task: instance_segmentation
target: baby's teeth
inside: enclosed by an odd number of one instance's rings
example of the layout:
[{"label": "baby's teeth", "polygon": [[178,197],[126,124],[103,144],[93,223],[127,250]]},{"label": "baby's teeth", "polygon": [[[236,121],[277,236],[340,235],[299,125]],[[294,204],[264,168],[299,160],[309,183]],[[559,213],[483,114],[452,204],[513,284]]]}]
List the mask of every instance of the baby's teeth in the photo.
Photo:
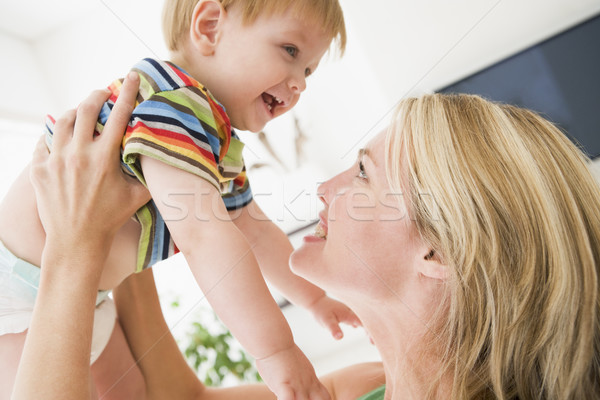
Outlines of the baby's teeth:
[{"label": "baby's teeth", "polygon": [[269,104],[267,104],[268,110],[271,111],[272,110],[272,106]]}]

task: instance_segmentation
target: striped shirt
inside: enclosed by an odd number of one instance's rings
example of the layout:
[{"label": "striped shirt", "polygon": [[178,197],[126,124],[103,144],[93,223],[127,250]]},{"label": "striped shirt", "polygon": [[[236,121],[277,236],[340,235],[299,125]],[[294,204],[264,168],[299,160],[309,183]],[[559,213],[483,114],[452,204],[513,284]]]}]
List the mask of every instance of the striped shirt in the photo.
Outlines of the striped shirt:
[{"label": "striped shirt", "polygon": [[[228,210],[233,210],[247,205],[252,199],[251,193],[242,156],[243,144],[232,130],[229,119],[224,109],[212,96],[205,87],[172,63],[145,58],[132,68],[140,75],[140,83],[136,105],[123,139],[122,157],[123,169],[146,184],[140,164],[139,155],[148,156],[203,178],[219,191]],[[136,212],[136,217],[142,228],[137,261],[138,272],[178,252],[164,221],[152,200]],[[102,108],[96,130],[101,133],[120,91],[123,80],[116,80],[109,87],[112,95]],[[49,116],[46,121],[48,146],[51,147],[54,120]]]}]

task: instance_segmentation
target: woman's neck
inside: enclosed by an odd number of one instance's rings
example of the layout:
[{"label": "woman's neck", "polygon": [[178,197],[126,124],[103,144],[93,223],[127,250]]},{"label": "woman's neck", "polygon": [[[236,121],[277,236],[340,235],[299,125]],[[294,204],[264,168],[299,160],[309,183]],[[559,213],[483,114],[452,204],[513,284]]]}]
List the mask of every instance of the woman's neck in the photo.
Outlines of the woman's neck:
[{"label": "woman's neck", "polygon": [[[424,346],[427,340],[433,334],[422,318],[416,312],[398,313],[398,309],[407,308],[404,304],[388,307],[390,312],[385,312],[380,303],[376,309],[355,310],[376,346],[381,356],[386,377],[386,400],[415,399],[422,399],[427,397],[429,387],[439,370],[440,364],[440,358]],[[448,386],[447,379],[443,379],[437,393],[447,392],[441,388]],[[437,398],[448,398],[437,394]]]}]

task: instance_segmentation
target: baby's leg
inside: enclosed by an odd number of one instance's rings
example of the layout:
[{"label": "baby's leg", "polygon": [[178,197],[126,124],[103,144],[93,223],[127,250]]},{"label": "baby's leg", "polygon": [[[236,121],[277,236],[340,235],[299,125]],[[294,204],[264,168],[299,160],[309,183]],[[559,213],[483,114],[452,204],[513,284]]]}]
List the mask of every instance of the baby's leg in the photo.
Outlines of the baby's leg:
[{"label": "baby's leg", "polygon": [[110,340],[103,352],[92,366],[91,370],[94,383],[99,397],[104,400],[135,399],[146,399],[144,379],[132,355],[128,344],[126,340],[119,321],[117,320]]},{"label": "baby's leg", "polygon": [[26,332],[23,332],[15,334],[7,334],[0,336],[0,372],[0,400],[10,400],[12,389],[14,385],[17,369],[25,342]]},{"label": "baby's leg", "polygon": [[[29,180],[29,166],[22,171],[0,204],[0,241],[16,256],[34,265],[40,266],[41,256],[45,240],[45,233],[38,216],[34,190]],[[127,276],[134,272],[136,263],[137,250],[140,232],[140,225],[135,221],[130,219],[118,232],[113,242],[100,283],[100,289],[111,289],[115,287]]]},{"label": "baby's leg", "polygon": [[[145,384],[141,373],[132,355],[121,327],[117,320],[112,333],[111,338],[99,357],[91,367],[91,380],[90,384],[94,389],[93,398],[101,398],[105,400],[117,399],[145,399]],[[0,386],[0,400],[9,400],[10,398],[25,341],[27,331],[15,334],[7,334],[0,336]]]}]

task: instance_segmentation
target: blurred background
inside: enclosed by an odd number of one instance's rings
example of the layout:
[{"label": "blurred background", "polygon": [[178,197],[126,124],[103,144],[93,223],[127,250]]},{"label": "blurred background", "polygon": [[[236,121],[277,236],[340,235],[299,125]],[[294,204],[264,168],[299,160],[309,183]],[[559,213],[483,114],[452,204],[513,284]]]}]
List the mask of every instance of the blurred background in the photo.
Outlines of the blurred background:
[{"label": "blurred background", "polygon": [[[241,132],[255,200],[298,246],[304,233],[310,231],[320,209],[316,194],[317,184],[348,167],[354,161],[358,148],[384,128],[396,103],[403,97],[437,91],[472,91],[499,100],[521,103],[546,113],[574,136],[592,158],[600,154],[600,75],[600,0],[421,0],[340,0],[347,21],[348,47],[343,59],[328,55],[308,82],[308,88],[295,109],[267,126],[263,135]],[[4,57],[0,65],[0,198],[26,163],[42,128],[44,114],[60,115],[66,109],[75,107],[91,90],[109,85],[113,79],[123,76],[141,57],[169,58],[161,34],[161,0],[0,0],[0,48]],[[346,329],[346,338],[336,342],[303,311],[289,305],[283,306],[298,343],[321,373],[359,361],[379,359],[363,330]],[[154,268],[167,320],[177,338],[182,340],[206,304],[180,255]],[[591,165],[598,171],[598,160]],[[282,306],[284,300],[275,293]]]}]

